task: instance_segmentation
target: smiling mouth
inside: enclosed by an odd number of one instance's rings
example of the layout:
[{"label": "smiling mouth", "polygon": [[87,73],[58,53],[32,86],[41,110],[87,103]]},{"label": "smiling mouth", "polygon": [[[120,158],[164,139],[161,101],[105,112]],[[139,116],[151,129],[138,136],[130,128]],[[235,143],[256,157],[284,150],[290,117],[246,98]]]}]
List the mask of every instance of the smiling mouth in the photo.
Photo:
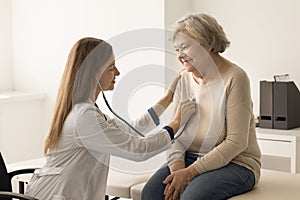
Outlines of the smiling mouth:
[{"label": "smiling mouth", "polygon": [[183,64],[187,63],[191,63],[189,62],[193,59],[183,59],[182,57],[181,61]]}]

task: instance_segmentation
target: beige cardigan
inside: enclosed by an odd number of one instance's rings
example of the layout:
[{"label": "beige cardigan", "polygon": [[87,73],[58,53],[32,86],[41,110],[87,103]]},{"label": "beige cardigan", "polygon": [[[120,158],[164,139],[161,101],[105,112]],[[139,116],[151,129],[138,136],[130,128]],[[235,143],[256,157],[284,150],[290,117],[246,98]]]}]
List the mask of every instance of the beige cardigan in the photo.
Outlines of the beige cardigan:
[{"label": "beige cardigan", "polygon": [[174,107],[182,100],[187,98],[194,97],[199,106],[197,114],[193,116],[183,134],[167,152],[168,164],[169,166],[176,161],[180,160],[184,160],[184,156],[185,152],[203,155],[196,160],[193,164],[194,168],[201,174],[211,170],[220,168],[232,162],[245,167],[253,171],[255,175],[256,185],[260,176],[261,161],[260,163],[261,153],[256,139],[255,124],[252,109],[252,104],[250,92],[250,84],[246,73],[240,67],[233,65],[223,76],[216,81],[203,86],[198,85],[193,78],[191,73],[187,72],[183,72],[182,77],[176,88]]}]

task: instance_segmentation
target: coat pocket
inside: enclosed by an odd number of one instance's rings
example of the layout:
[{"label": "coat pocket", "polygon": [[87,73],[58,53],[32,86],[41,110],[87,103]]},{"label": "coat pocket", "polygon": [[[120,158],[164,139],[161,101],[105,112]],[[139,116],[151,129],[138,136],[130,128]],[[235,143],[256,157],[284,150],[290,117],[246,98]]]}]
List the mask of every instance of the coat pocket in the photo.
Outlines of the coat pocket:
[{"label": "coat pocket", "polygon": [[30,180],[26,190],[30,195],[31,191],[31,188],[34,188],[37,183],[38,179],[41,177],[45,176],[49,176],[60,175],[62,172],[64,168],[62,167],[47,167],[49,168],[44,168],[35,170]]},{"label": "coat pocket", "polygon": [[64,168],[62,167],[50,167],[46,168],[43,168],[35,171],[38,171],[36,172],[38,177],[46,176],[57,175],[61,174]]}]

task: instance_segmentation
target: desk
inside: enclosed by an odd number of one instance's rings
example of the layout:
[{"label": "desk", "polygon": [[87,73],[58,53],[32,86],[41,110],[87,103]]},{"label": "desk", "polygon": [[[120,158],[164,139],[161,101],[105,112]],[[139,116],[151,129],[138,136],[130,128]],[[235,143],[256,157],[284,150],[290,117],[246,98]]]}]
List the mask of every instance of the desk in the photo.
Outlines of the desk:
[{"label": "desk", "polygon": [[283,157],[290,158],[290,172],[293,173],[300,173],[300,128],[293,129],[289,130],[267,129],[261,128],[256,128],[257,138],[262,154],[265,155]]},{"label": "desk", "polygon": [[6,168],[7,166],[7,171],[9,172],[18,170],[28,168],[41,168],[46,162],[46,158],[42,157],[43,158],[38,158],[30,160],[23,161],[19,162],[12,163],[7,165]]}]

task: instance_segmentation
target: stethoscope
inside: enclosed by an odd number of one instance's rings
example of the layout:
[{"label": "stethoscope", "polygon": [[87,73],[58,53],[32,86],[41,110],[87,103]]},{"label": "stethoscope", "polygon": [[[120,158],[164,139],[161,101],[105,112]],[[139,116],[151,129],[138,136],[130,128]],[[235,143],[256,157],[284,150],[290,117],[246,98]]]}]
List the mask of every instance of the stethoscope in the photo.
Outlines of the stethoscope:
[{"label": "stethoscope", "polygon": [[[139,135],[142,137],[145,137],[145,135],[144,135],[139,131],[135,128],[128,122],[120,116],[115,112],[114,111],[109,104],[104,93],[104,91],[101,86],[99,82],[98,83],[98,84],[102,92],[102,95],[105,103],[108,108],[112,114],[123,122],[134,131]],[[178,135],[177,133],[175,138],[174,136],[173,142],[174,141],[180,137],[183,133],[186,127],[191,119],[191,117],[182,128],[180,128]],[[195,101],[195,99],[191,97],[191,100]]]}]

